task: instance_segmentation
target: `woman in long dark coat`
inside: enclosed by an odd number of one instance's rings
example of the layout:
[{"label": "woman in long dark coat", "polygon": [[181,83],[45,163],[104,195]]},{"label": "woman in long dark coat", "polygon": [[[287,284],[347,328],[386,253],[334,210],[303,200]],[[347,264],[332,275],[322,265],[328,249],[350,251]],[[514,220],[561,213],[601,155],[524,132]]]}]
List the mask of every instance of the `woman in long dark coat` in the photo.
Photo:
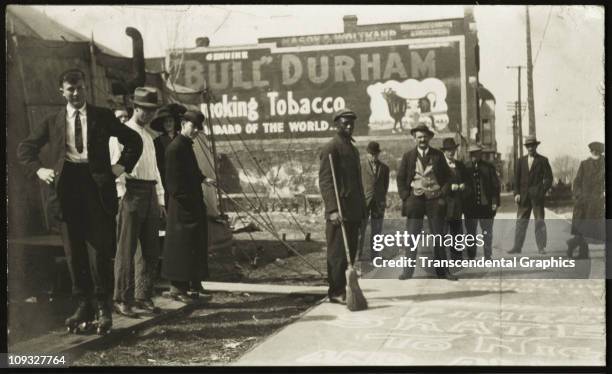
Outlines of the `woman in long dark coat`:
[{"label": "woman in long dark coat", "polygon": [[574,237],[567,241],[568,247],[568,257],[572,257],[575,248],[579,246],[579,254],[577,259],[584,259],[589,257],[589,250],[586,238],[598,241],[605,241],[605,160],[603,156],[604,148],[604,144],[599,142],[591,142],[589,146],[592,156],[588,159],[581,162],[573,184],[573,191],[576,202],[574,206],[572,222],[572,233]]},{"label": "woman in long dark coat", "polygon": [[202,113],[188,110],[183,116],[180,133],[168,146],[165,154],[166,176],[166,182],[169,199],[167,214],[167,224],[163,255],[162,276],[171,281],[171,286],[170,296],[183,301],[189,301],[187,294],[188,289],[202,291],[201,283],[208,275],[207,250],[207,211],[204,201],[201,183],[211,181],[202,174],[198,166],[193,147],[193,140],[203,128],[202,124],[204,119]]}]

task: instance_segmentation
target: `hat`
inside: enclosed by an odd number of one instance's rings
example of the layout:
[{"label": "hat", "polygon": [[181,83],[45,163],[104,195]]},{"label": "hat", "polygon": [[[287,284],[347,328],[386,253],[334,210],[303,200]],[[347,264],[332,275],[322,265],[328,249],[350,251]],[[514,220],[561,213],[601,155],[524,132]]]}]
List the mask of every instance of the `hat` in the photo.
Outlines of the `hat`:
[{"label": "hat", "polygon": [[159,101],[159,97],[158,90],[153,87],[137,87],[134,92],[133,104],[147,108],[156,108],[160,106]]},{"label": "hat", "polygon": [[443,141],[442,145],[441,150],[453,150],[457,148],[458,146],[455,142],[453,138],[444,138]]},{"label": "hat", "polygon": [[603,143],[599,142],[591,142],[588,146],[590,150],[599,153],[604,153],[605,151],[605,146]]},{"label": "hat", "polygon": [[182,115],[182,119],[186,120],[193,123],[199,130],[203,130],[203,126],[204,116],[201,111],[188,110]]},{"label": "hat", "polygon": [[371,141],[367,146],[367,152],[371,154],[378,154],[381,152],[379,143],[374,141]]},{"label": "hat", "polygon": [[482,151],[483,149],[480,145],[476,144],[471,144],[468,149],[468,153],[477,152]]},{"label": "hat", "polygon": [[534,135],[530,135],[528,136],[527,136],[523,144],[525,146],[531,145],[533,144],[537,145],[540,144],[540,140],[539,142]]},{"label": "hat", "polygon": [[159,108],[156,113],[150,125],[153,130],[160,132],[164,132],[163,123],[164,123],[164,119],[169,117],[174,119],[177,127],[179,126],[180,116],[186,112],[187,108],[182,105],[175,103],[170,103]]},{"label": "hat", "polygon": [[344,108],[334,112],[333,117],[333,121],[336,121],[337,118],[342,117],[348,117],[357,118],[355,112],[348,108]]},{"label": "hat", "polygon": [[410,131],[412,135],[416,134],[414,133],[419,131],[428,133],[432,138],[434,136],[434,132],[431,130],[430,130],[428,126],[424,124],[420,124],[410,130]]}]

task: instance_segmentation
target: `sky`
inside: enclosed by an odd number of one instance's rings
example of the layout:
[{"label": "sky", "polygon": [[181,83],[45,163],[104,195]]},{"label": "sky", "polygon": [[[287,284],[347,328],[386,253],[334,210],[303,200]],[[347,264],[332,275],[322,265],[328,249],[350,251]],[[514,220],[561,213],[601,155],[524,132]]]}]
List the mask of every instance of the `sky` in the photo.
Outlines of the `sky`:
[{"label": "sky", "polygon": [[[168,48],[194,47],[196,37],[209,36],[212,46],[256,44],[257,38],[343,32],[343,15],[357,15],[358,25],[456,17],[463,17],[463,8],[459,6],[388,5],[229,5],[107,6],[34,6],[57,21],[127,56],[131,56],[131,40],[123,32],[128,25],[141,30],[144,41],[145,57],[163,57]],[[538,139],[542,142],[538,151],[551,159],[567,153],[581,160],[589,155],[587,144],[593,141],[604,141],[604,8],[595,6],[546,6],[529,6],[531,25],[535,113]],[[507,110],[507,104],[517,100],[517,71],[506,66],[526,64],[525,6],[492,5],[475,7],[481,59],[480,80],[496,97],[496,135],[499,153],[506,154],[512,145],[511,126],[512,113]],[[523,73],[522,86],[523,102],[527,96],[527,75]],[[528,113],[523,114],[523,134],[528,134]]]}]

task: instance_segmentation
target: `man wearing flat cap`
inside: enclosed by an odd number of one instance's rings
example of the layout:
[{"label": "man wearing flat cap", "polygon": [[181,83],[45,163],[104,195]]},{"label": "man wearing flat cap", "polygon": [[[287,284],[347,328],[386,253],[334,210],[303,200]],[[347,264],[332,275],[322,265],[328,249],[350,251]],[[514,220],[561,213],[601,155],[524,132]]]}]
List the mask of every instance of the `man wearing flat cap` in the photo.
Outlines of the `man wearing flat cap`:
[{"label": "man wearing flat cap", "polygon": [[[165,216],[164,190],[157,164],[153,139],[146,127],[150,122],[160,104],[160,96],[157,88],[147,87],[139,87],[135,89],[133,100],[134,110],[132,116],[124,125],[138,133],[143,143],[143,152],[132,171],[122,175],[116,180],[119,199],[118,236],[117,253],[115,257],[115,273],[114,306],[117,313],[130,317],[138,316],[133,310],[134,306],[146,312],[159,312],[152,300],[155,277],[160,252],[159,245],[159,220]],[[119,155],[121,147],[113,137],[110,142],[111,160],[115,160]],[[136,261],[137,248],[141,248]]]},{"label": "man wearing flat cap", "polygon": [[518,206],[514,244],[512,249],[507,252],[513,254],[521,252],[530,218],[531,212],[533,210],[535,221],[535,238],[539,253],[544,255],[547,242],[547,232],[546,230],[544,205],[546,192],[551,188],[553,181],[553,176],[551,167],[547,158],[537,153],[537,147],[540,143],[535,136],[531,135],[525,139],[524,145],[527,149],[528,154],[519,159],[516,166],[515,171],[514,196],[515,202]]},{"label": "man wearing flat cap", "polygon": [[[485,259],[491,259],[492,253],[493,221],[500,202],[500,182],[494,165],[482,159],[482,149],[479,145],[475,144],[468,148],[470,160],[466,165],[468,193],[465,200],[465,208],[466,228],[467,234],[476,235],[477,228],[480,223],[481,232],[484,233],[484,243],[483,252]],[[477,250],[476,244],[472,243],[467,249],[468,256],[471,260],[475,258]]]},{"label": "man wearing flat cap", "polygon": [[359,249],[361,252],[361,261],[371,261],[374,256],[371,250],[371,240],[366,244],[365,236],[368,220],[371,222],[371,231],[370,240],[374,235],[381,234],[386,206],[386,197],[389,185],[389,167],[379,160],[380,146],[378,142],[373,141],[368,144],[366,151],[367,162],[363,163],[361,169],[362,181],[366,203],[366,217],[362,223],[361,229]]},{"label": "man wearing flat cap", "polygon": [[575,202],[572,220],[572,227],[571,232],[574,237],[567,241],[568,248],[567,255],[571,259],[573,256],[573,251],[578,247],[579,253],[576,259],[585,259],[589,258],[589,249],[587,239],[597,241],[605,241],[605,160],[603,155],[605,147],[603,143],[599,142],[593,142],[588,145],[591,153],[589,158],[581,162],[572,186]]},{"label": "man wearing flat cap", "polygon": [[[402,200],[402,216],[407,217],[407,233],[414,235],[421,234],[424,216],[427,216],[431,234],[443,235],[445,230],[446,201],[445,197],[450,186],[451,172],[445,160],[444,154],[440,151],[431,147],[429,143],[434,134],[425,124],[421,124],[410,130],[417,146],[403,155],[397,174],[397,183],[399,195]],[[435,274],[440,278],[456,281],[456,277],[450,274],[447,267],[438,267]],[[434,254],[436,260],[446,259],[445,248],[441,245],[435,245]],[[399,278],[400,280],[411,279],[416,267],[405,267]],[[417,248],[406,248],[406,258],[417,259]]]},{"label": "man wearing flat cap", "polygon": [[[359,152],[353,144],[352,134],[355,126],[356,115],[352,110],[345,108],[334,113],[333,120],[338,132],[322,149],[320,155],[319,186],[325,207],[327,254],[327,264],[329,288],[328,295],[331,303],[345,303],[346,295],[345,289],[346,283],[345,272],[348,267],[340,224],[343,219],[346,230],[351,261],[354,261],[357,250],[360,225],[366,214],[366,206],[362,182]],[[340,216],[335,194],[329,155],[332,156],[340,201],[342,216]]]},{"label": "man wearing flat cap", "polygon": [[203,291],[200,282],[208,277],[207,253],[208,249],[208,232],[207,209],[204,200],[202,188],[202,183],[215,184],[214,180],[208,178],[202,174],[198,165],[194,150],[194,140],[203,128],[204,115],[198,111],[187,111],[181,117],[181,131],[168,146],[165,155],[166,167],[166,183],[169,196],[166,233],[164,243],[162,270],[162,276],[171,281],[171,289],[168,295],[173,298],[185,302],[192,301],[188,294],[189,289]]}]

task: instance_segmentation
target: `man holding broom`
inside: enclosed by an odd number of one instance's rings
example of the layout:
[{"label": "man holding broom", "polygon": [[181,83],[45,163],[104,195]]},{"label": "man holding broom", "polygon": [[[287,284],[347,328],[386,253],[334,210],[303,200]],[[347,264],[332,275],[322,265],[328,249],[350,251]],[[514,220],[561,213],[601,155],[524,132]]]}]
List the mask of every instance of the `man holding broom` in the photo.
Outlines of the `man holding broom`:
[{"label": "man holding broom", "polygon": [[[325,207],[328,280],[329,284],[328,295],[331,303],[346,304],[346,288],[347,282],[345,273],[348,266],[348,261],[345,249],[345,243],[348,248],[351,264],[354,262],[358,244],[359,232],[361,221],[365,218],[366,210],[365,198],[361,180],[361,172],[359,152],[353,144],[352,132],[355,126],[356,115],[352,110],[345,108],[334,113],[333,120],[338,132],[323,148],[320,154],[319,187]],[[356,287],[356,274],[353,279]],[[343,239],[343,228],[346,232]]]}]

